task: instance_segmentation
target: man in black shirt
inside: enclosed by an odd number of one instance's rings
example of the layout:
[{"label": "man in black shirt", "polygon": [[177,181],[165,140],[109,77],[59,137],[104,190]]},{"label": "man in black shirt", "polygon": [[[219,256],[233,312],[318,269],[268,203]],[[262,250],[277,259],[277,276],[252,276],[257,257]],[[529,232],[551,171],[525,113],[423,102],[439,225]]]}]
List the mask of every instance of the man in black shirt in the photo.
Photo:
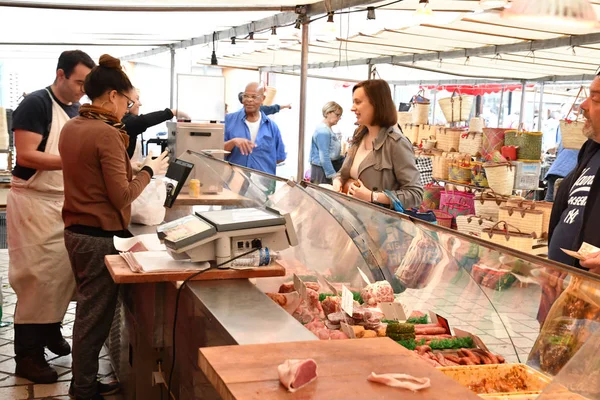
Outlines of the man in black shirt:
[{"label": "man in black shirt", "polygon": [[175,115],[184,118],[188,116],[183,113],[178,114],[177,110],[167,108],[163,110],[140,115],[139,114],[139,108],[141,105],[139,93],[136,89],[132,98],[135,102],[134,106],[130,109],[128,114],[123,117],[122,121],[125,125],[125,129],[130,138],[127,153],[131,159],[135,151],[138,136],[142,134],[149,128],[163,122],[171,120]]},{"label": "man in black shirt", "polygon": [[[549,234],[549,259],[600,274],[600,253],[591,255],[584,261],[580,261],[564,253],[560,248],[577,251],[584,242],[600,248],[600,236],[597,229],[600,224],[600,179],[596,179],[600,168],[600,74],[593,81],[590,87],[590,95],[580,106],[586,119],[583,131],[588,140],[579,152],[577,165],[574,171],[565,178],[556,194],[551,216]],[[551,306],[562,291],[562,281],[567,274],[556,271],[547,271],[548,276],[543,284],[542,299],[538,316],[538,322],[543,323]]]},{"label": "man in black shirt", "polygon": [[9,281],[17,296],[17,305],[15,313],[14,338],[16,374],[38,383],[49,383],[57,381],[57,373],[44,359],[44,346],[59,356],[69,355],[71,348],[61,335],[60,326],[68,306],[75,293],[75,281],[64,243],[64,225],[61,217],[63,198],[62,164],[58,149],[58,141],[63,124],[78,114],[80,98],[84,95],[83,85],[87,75],[96,64],[84,51],[64,51],[59,57],[55,80],[51,86],[28,94],[14,112],[12,126],[17,157],[7,201],[7,220],[9,263]]}]

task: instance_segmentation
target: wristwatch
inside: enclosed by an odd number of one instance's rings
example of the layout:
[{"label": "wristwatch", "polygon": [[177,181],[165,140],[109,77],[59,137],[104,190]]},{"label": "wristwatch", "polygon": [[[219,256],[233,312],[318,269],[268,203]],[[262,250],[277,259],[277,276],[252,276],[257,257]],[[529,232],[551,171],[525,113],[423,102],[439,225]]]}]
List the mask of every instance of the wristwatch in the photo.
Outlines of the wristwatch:
[{"label": "wristwatch", "polygon": [[373,195],[373,203],[378,203],[379,192],[375,192],[374,190]]}]

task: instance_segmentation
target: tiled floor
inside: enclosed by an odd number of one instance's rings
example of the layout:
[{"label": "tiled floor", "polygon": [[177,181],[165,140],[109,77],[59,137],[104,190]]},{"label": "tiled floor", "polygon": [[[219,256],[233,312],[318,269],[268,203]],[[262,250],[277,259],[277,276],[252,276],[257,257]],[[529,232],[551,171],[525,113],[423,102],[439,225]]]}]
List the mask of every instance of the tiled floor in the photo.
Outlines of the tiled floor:
[{"label": "tiled floor", "polygon": [[[0,328],[0,400],[45,399],[69,399],[68,390],[71,378],[71,356],[57,357],[47,352],[48,361],[57,371],[60,379],[54,384],[35,384],[30,381],[13,375],[15,367],[13,343],[13,325],[5,327]],[[0,250],[0,275],[2,279],[3,311],[2,322],[12,322],[16,301],[16,296],[8,284],[8,250]],[[72,328],[75,317],[75,303],[71,303],[63,322],[63,334],[68,342],[71,343]],[[101,355],[99,376],[107,380],[115,380],[107,352],[104,349]],[[106,400],[122,400],[121,395],[106,396]]]}]

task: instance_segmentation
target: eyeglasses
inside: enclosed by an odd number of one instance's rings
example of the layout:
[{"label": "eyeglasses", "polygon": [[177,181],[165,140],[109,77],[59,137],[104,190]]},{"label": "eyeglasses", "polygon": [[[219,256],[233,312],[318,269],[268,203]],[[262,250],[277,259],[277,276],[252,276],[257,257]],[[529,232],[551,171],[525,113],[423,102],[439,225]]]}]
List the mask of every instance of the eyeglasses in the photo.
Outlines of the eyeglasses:
[{"label": "eyeglasses", "polygon": [[243,100],[250,100],[255,101],[259,100],[262,96],[263,95],[253,95],[243,94],[242,96]]},{"label": "eyeglasses", "polygon": [[122,93],[118,93],[120,94],[126,98],[128,100],[127,105],[127,109],[131,109],[134,106],[135,102],[136,101],[134,101],[126,95]]}]

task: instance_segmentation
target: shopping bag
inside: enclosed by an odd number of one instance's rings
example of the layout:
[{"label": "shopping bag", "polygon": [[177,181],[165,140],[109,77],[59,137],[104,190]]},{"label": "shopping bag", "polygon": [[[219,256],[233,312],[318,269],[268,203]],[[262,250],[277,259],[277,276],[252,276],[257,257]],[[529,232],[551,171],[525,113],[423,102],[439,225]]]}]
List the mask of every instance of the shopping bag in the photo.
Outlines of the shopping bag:
[{"label": "shopping bag", "polygon": [[166,187],[163,180],[156,179],[151,181],[137,199],[135,199],[131,205],[131,222],[139,224],[152,226],[162,223],[165,217],[166,210],[163,204],[166,199]]}]

